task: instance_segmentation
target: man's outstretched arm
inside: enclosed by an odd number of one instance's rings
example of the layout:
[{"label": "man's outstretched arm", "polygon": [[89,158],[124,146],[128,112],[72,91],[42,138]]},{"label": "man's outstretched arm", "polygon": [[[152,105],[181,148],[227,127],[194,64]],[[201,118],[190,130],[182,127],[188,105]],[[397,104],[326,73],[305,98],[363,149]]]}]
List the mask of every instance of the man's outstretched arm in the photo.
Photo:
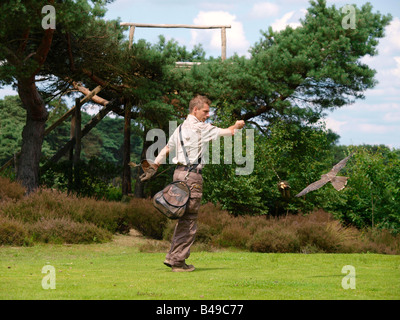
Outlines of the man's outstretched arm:
[{"label": "man's outstretched arm", "polygon": [[219,135],[222,136],[233,136],[235,132],[236,129],[240,129],[244,127],[245,123],[243,120],[237,120],[235,124],[227,128],[223,129],[221,129]]}]

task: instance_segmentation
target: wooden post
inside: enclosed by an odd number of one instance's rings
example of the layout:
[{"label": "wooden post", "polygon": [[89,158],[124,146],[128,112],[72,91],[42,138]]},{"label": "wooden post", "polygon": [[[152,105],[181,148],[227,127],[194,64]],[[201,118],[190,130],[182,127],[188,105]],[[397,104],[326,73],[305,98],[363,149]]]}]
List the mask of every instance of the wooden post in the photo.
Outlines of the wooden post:
[{"label": "wooden post", "polygon": [[73,185],[75,190],[79,190],[80,181],[79,172],[79,168],[78,163],[80,159],[81,147],[81,103],[79,98],[75,98],[75,107],[73,115],[74,123],[73,133],[73,137],[70,138],[74,140],[74,143],[71,148],[70,155],[70,160],[72,160],[71,177],[70,185]]},{"label": "wooden post", "polygon": [[130,128],[131,122],[131,103],[128,99],[125,103],[125,111],[124,132],[124,136],[123,159],[123,163],[122,186],[122,194],[127,195],[131,193],[131,173],[129,164],[130,160],[130,138],[131,132]]},{"label": "wooden post", "polygon": [[135,30],[135,26],[131,25],[130,27],[129,34],[129,48],[130,50],[133,44],[133,39]]},{"label": "wooden post", "polygon": [[75,142],[75,135],[76,129],[75,131],[76,123],[76,116],[75,112],[73,112],[71,117],[70,132],[70,140],[74,141],[73,142],[69,151],[69,162],[70,160],[72,164],[73,159],[73,155]]},{"label": "wooden post", "polygon": [[68,187],[69,191],[73,189],[73,184],[74,172],[73,174],[74,168],[73,162],[74,156],[75,136],[76,129],[75,131],[76,125],[76,116],[75,112],[73,112],[71,117],[70,136],[70,141],[73,141],[69,149],[69,159],[68,157],[69,162]]},{"label": "wooden post", "polygon": [[75,166],[79,162],[80,158],[81,148],[81,106],[80,99],[76,97],[75,104],[75,110],[74,114],[75,122],[75,130],[74,134],[75,140],[75,150],[73,158],[73,162]]},{"label": "wooden post", "polygon": [[[81,138],[82,138],[87,134],[91,131],[90,130],[96,126],[112,109],[115,105],[114,106],[110,103],[108,102],[99,112],[99,113],[90,120],[81,131]],[[71,139],[60,149],[59,149],[57,153],[42,167],[44,172],[48,167],[48,164],[52,162],[56,162],[73,147],[75,143],[75,139]]]},{"label": "wooden post", "polygon": [[226,29],[227,28],[223,27],[221,29],[221,59],[223,62],[226,58]]}]

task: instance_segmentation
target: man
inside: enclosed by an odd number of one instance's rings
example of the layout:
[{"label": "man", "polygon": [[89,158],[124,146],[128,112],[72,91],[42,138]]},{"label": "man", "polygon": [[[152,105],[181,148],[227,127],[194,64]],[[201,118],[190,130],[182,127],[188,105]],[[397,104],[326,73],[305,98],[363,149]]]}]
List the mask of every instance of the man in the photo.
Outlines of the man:
[{"label": "man", "polygon": [[243,120],[237,121],[234,125],[224,129],[219,128],[204,122],[209,118],[210,106],[211,101],[204,96],[198,95],[189,102],[189,114],[182,125],[182,136],[184,145],[190,165],[188,164],[182,147],[178,128],[174,131],[167,144],[161,151],[149,169],[140,177],[142,182],[151,178],[156,172],[160,164],[164,162],[170,151],[174,152],[175,156],[172,160],[177,166],[174,172],[173,180],[185,180],[191,190],[191,196],[185,213],[178,221],[176,225],[171,243],[170,251],[167,253],[164,264],[171,268],[175,272],[191,271],[195,270],[194,265],[186,265],[185,260],[190,256],[190,248],[194,241],[197,228],[197,220],[199,207],[201,202],[203,185],[202,170],[204,163],[201,159],[204,153],[205,144],[222,136],[230,136],[234,135],[236,129],[241,129],[245,124]]}]

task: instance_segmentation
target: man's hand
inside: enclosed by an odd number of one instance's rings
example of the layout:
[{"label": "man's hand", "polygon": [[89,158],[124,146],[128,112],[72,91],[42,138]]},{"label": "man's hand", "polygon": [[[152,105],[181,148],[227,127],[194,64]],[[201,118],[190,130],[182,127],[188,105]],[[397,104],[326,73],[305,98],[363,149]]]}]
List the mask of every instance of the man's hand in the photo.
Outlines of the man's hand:
[{"label": "man's hand", "polygon": [[237,120],[234,126],[236,130],[237,129],[241,129],[243,128],[245,124],[244,120]]},{"label": "man's hand", "polygon": [[244,120],[237,120],[235,124],[225,129],[221,129],[219,135],[222,136],[232,136],[235,134],[235,130],[237,129],[241,129],[243,128],[245,124]]},{"label": "man's hand", "polygon": [[147,181],[148,180],[152,177],[154,176],[157,171],[159,166],[155,164],[150,164],[150,165],[139,178],[141,182]]}]

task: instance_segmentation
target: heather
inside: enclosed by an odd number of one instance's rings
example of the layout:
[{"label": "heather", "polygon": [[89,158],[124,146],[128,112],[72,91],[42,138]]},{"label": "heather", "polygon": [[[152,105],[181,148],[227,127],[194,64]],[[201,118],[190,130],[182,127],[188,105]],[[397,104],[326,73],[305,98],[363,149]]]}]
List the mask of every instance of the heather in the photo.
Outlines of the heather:
[{"label": "heather", "polygon": [[[170,241],[175,221],[168,220],[153,207],[150,199],[130,199],[118,202],[78,196],[50,189],[40,189],[25,197],[23,188],[18,184],[2,177],[0,191],[0,245],[28,246],[40,243],[97,243],[108,242],[117,234],[128,234],[132,228],[149,239]],[[202,206],[199,213],[198,228],[196,244],[207,250],[222,248],[258,252],[339,253],[356,253],[367,252],[393,254],[400,254],[400,237],[392,234],[386,230],[358,229],[352,226],[344,226],[329,213],[320,210],[307,214],[290,214],[278,217],[256,216],[234,216],[217,205],[207,203]],[[152,245],[142,247],[152,251]],[[164,246],[159,247],[164,250]]]}]

